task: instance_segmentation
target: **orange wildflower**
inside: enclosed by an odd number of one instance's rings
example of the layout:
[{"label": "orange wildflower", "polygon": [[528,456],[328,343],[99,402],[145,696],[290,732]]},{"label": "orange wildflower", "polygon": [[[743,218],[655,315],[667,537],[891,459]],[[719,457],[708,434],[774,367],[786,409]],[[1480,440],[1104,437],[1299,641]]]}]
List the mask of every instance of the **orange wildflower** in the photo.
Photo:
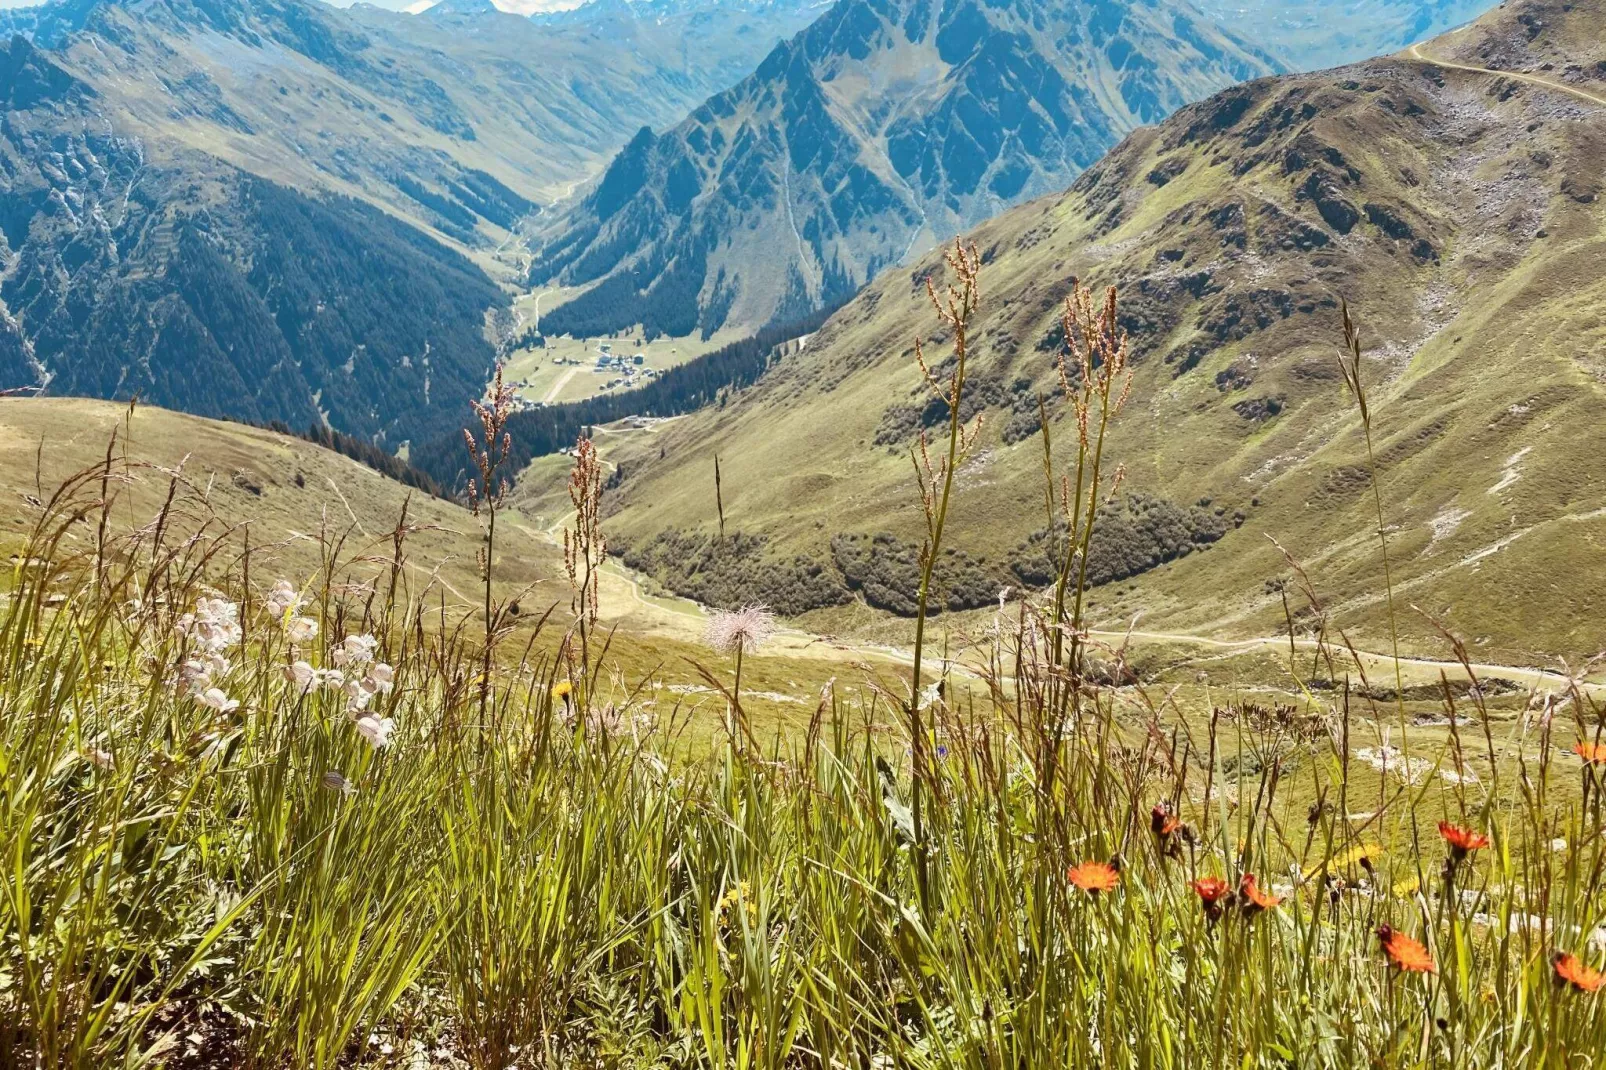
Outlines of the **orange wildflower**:
[{"label": "orange wildflower", "polygon": [[1154,833],[1162,839],[1169,837],[1180,829],[1182,825],[1181,819],[1172,813],[1166,803],[1159,803],[1154,806],[1151,812],[1151,826]]},{"label": "orange wildflower", "polygon": [[1458,862],[1464,859],[1471,851],[1487,847],[1490,842],[1488,836],[1469,828],[1458,826],[1446,821],[1440,821],[1437,826],[1440,833],[1449,846],[1452,858]]},{"label": "orange wildflower", "polygon": [[1192,887],[1200,899],[1203,911],[1209,922],[1215,922],[1221,917],[1224,907],[1230,903],[1230,886],[1224,879],[1217,877],[1206,877],[1194,881]]},{"label": "orange wildflower", "polygon": [[1400,932],[1385,924],[1378,927],[1376,933],[1391,965],[1404,972],[1436,973],[1436,966],[1430,953],[1422,943],[1404,933]]},{"label": "orange wildflower", "polygon": [[1080,889],[1090,894],[1113,891],[1119,884],[1120,877],[1119,870],[1109,863],[1094,861],[1085,861],[1069,868],[1067,875],[1070,882]]},{"label": "orange wildflower", "polygon": [[1586,765],[1606,765],[1606,744],[1599,744],[1581,740],[1575,744],[1574,752],[1580,756]]},{"label": "orange wildflower", "polygon": [[1257,912],[1276,908],[1282,902],[1281,897],[1269,893],[1261,889],[1255,876],[1247,873],[1241,878],[1239,894],[1240,902],[1246,912],[1253,914]]},{"label": "orange wildflower", "polygon": [[1568,985],[1580,992],[1591,993],[1599,991],[1606,982],[1606,978],[1601,971],[1587,966],[1573,953],[1556,954],[1553,961],[1554,969],[1558,981]]}]

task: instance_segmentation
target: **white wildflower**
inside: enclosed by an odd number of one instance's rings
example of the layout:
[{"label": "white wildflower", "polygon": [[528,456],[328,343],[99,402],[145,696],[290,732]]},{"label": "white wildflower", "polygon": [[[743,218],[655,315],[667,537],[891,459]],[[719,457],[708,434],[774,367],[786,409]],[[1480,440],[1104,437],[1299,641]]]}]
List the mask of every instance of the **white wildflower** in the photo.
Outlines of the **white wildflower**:
[{"label": "white wildflower", "polygon": [[357,790],[340,772],[331,770],[322,776],[322,786],[343,795],[355,795]]},{"label": "white wildflower", "polygon": [[298,611],[304,603],[295,586],[288,579],[279,579],[265,600],[265,607],[269,615],[276,620],[282,620]]},{"label": "white wildflower", "polygon": [[773,636],[777,627],[773,614],[764,605],[750,605],[734,611],[722,610],[714,612],[707,624],[704,635],[705,642],[719,654],[753,653]]},{"label": "white wildflower", "polygon": [[237,700],[231,699],[220,689],[216,687],[210,687],[195,696],[200,703],[219,712],[225,713],[230,712],[238,708],[240,704]]},{"label": "white wildflower", "polygon": [[305,695],[317,687],[320,682],[320,672],[309,663],[305,661],[297,661],[292,664],[283,667],[281,671],[286,681],[291,684],[298,694]]},{"label": "white wildflower", "polygon": [[212,685],[211,674],[206,662],[198,658],[193,658],[185,661],[179,668],[179,682],[192,693],[198,694]]},{"label": "white wildflower", "polygon": [[342,667],[361,667],[372,661],[377,645],[377,640],[372,634],[348,635],[339,647],[334,651],[333,658],[336,665]]},{"label": "white wildflower", "polygon": [[365,740],[377,750],[388,746],[395,727],[394,720],[369,713],[362,716],[356,720],[356,728]]},{"label": "white wildflower", "polygon": [[197,600],[195,612],[184,614],[177,623],[178,630],[193,639],[201,650],[208,653],[219,653],[239,643],[242,633],[238,620],[238,606],[221,598],[208,598],[203,596]]},{"label": "white wildflower", "polygon": [[394,669],[389,665],[382,662],[376,662],[371,665],[363,682],[365,688],[372,692],[384,694],[390,693],[394,685]]},{"label": "white wildflower", "polygon": [[336,668],[320,671],[319,678],[323,686],[331,690],[343,690],[345,686],[345,674]]},{"label": "white wildflower", "polygon": [[298,616],[290,619],[286,625],[286,636],[290,643],[299,645],[312,641],[319,633],[319,624],[314,618]]},{"label": "white wildflower", "polygon": [[353,678],[346,681],[344,688],[347,698],[347,712],[354,718],[360,717],[373,696],[373,692],[366,689],[363,685],[363,680]]},{"label": "white wildflower", "polygon": [[94,747],[84,750],[84,757],[99,768],[108,771],[114,769],[114,758],[110,752],[100,747]]}]

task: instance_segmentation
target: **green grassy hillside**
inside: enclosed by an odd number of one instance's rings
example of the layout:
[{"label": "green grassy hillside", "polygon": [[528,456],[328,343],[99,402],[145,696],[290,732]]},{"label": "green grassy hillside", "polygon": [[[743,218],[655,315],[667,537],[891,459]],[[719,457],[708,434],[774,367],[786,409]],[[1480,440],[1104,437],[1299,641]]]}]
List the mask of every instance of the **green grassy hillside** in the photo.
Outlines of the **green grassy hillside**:
[{"label": "green grassy hillside", "polygon": [[[209,579],[232,586],[246,582],[263,593],[281,576],[301,585],[352,584],[351,604],[364,605],[370,589],[385,594],[395,553],[393,538],[405,504],[408,529],[398,598],[422,599],[431,609],[430,627],[451,629],[464,619],[477,630],[482,592],[476,560],[484,526],[466,508],[415,492],[333,451],[272,431],[142,406],[135,408],[95,400],[0,398],[0,497],[12,504],[0,522],[0,555],[9,571],[22,563],[17,555],[63,482],[102,463],[112,447],[110,532],[115,536],[153,525],[170,493],[168,540],[196,537],[198,545],[220,542]],[[608,684],[658,699],[664,710],[699,714],[713,702],[696,664],[717,665],[720,661],[702,642],[705,618],[697,606],[644,592],[632,576],[609,566],[599,580],[600,627],[615,634],[604,662]],[[551,609],[536,649],[550,652],[573,622],[560,538],[569,507],[544,515],[510,510],[498,522],[496,596],[519,602],[519,621],[503,648],[510,660],[531,640],[533,624]],[[810,635],[785,631],[747,666],[751,708],[768,723],[786,725],[808,717],[823,685],[851,662],[894,663],[882,653],[815,643]],[[63,558],[92,552],[97,540],[100,484],[96,478],[78,495],[90,519],[68,527]]]},{"label": "green grassy hillside", "polygon": [[[1313,618],[1274,539],[1308,569],[1330,621],[1373,650],[1387,645],[1385,588],[1361,424],[1338,374],[1341,298],[1359,320],[1401,630],[1413,647],[1435,642],[1418,606],[1469,638],[1475,652],[1512,658],[1591,655],[1606,643],[1603,480],[1593,459],[1602,451],[1603,240],[1600,160],[1606,155],[1605,56],[1606,7],[1592,3],[1514,3],[1421,50],[1430,60],[1403,55],[1318,74],[1262,80],[1229,90],[1132,136],[1065,193],[1016,209],[971,233],[984,261],[976,394],[988,414],[981,448],[962,473],[952,543],[967,556],[949,569],[955,604],[980,605],[1020,579],[1031,535],[1044,528],[1042,447],[1030,399],[1051,389],[1059,307],[1073,279],[1119,286],[1136,369],[1132,400],[1114,435],[1129,523],[1148,559],[1183,556],[1095,590],[1095,615],[1108,626],[1258,636],[1284,628],[1284,589],[1294,612]],[[885,273],[796,354],[729,403],[645,435],[610,437],[608,457],[626,467],[612,521],[642,553],[671,549],[660,533],[706,541],[717,525],[712,464],[720,456],[726,530],[756,536],[719,584],[685,544],[659,559],[665,581],[712,595],[753,590],[753,576],[812,566],[835,578],[819,605],[862,600],[878,578],[897,584],[920,528],[908,454],[927,402],[912,355],[917,335],[942,352],[922,286],[937,260]],[[891,542],[847,544],[833,536],[886,532]],[[836,607],[819,611],[821,623],[864,619]],[[1529,72],[1522,77],[1450,68],[1449,63]],[[1071,448],[1063,419],[1051,428],[1057,452]]]}]

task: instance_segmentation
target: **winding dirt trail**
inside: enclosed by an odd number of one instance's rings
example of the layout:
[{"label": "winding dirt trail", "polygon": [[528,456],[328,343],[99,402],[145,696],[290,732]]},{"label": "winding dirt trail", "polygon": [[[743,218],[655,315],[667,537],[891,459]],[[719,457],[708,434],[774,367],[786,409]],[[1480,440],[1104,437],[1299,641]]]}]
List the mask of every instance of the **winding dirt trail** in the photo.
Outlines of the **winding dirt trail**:
[{"label": "winding dirt trail", "polygon": [[1606,98],[1560,82],[1521,72],[1495,70],[1446,61],[1424,54],[1418,44],[1410,47],[1408,52],[1411,57],[1419,61],[1448,69],[1513,79],[1568,94],[1599,106],[1606,107]]}]

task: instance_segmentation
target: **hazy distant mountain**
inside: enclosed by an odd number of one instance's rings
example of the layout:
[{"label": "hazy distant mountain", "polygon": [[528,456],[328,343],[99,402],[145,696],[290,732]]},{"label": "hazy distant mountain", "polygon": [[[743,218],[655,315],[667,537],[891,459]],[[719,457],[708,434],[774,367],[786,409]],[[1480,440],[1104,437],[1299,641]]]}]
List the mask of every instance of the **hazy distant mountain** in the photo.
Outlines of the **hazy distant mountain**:
[{"label": "hazy distant mountain", "polygon": [[1197,0],[1199,7],[1218,24],[1258,42],[1285,59],[1297,70],[1317,70],[1387,54],[1461,24],[1494,7],[1497,0],[1347,0],[1338,4],[1330,0]]},{"label": "hazy distant mountain", "polygon": [[1024,199],[1061,188],[1128,131],[1226,85],[1268,73],[1278,66],[1271,56],[1219,30],[1180,0],[1158,4],[1118,0],[1070,4],[1038,0],[840,0],[818,22],[773,51],[751,77],[712,98],[662,135],[643,128],[580,203],[541,236],[534,279],[599,285],[543,319],[556,332],[593,333],[643,322],[649,330],[678,334],[731,322],[754,325],[795,315],[851,291],[888,265]]},{"label": "hazy distant mountain", "polygon": [[493,360],[492,327],[507,299],[491,278],[519,268],[511,233],[544,203],[591,175],[642,123],[666,123],[749,68],[784,34],[809,17],[802,7],[708,6],[629,20],[603,10],[560,26],[464,4],[435,14],[408,17],[368,7],[343,11],[312,0],[145,0],[139,4],[70,0],[31,12],[28,34],[0,51],[0,165],[0,389],[43,385],[52,392],[124,397],[136,393],[173,408],[299,423],[326,417],[342,430],[396,441],[449,426],[464,398],[478,394]]}]

